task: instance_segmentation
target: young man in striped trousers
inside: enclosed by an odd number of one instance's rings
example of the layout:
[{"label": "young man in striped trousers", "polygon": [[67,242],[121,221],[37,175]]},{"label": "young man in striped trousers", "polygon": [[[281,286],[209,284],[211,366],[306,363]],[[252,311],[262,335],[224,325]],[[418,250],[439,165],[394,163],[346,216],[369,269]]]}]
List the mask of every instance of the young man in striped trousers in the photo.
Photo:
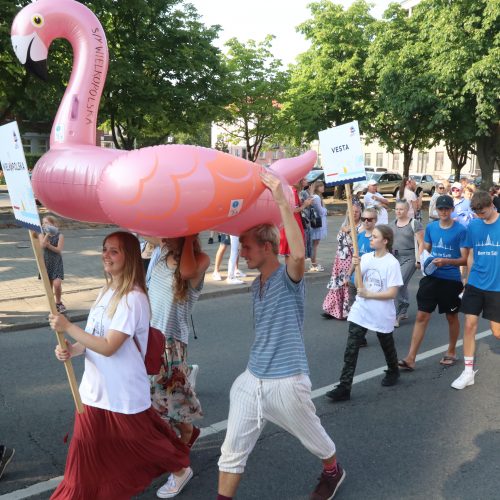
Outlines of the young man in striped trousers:
[{"label": "young man in striped trousers", "polygon": [[305,252],[303,237],[284,194],[281,183],[271,172],[262,172],[262,182],[270,189],[280,210],[286,235],[290,248],[290,255],[286,265],[281,265],[278,259],[279,243],[279,232],[275,226],[267,224],[259,225],[245,232],[240,238],[242,245],[241,256],[246,259],[249,269],[259,269],[260,275],[252,285],[253,304],[255,323],[255,339],[246,371],[235,380],[231,389],[228,426],[219,461],[219,472],[218,500],[231,500],[235,495],[248,458],[261,433],[266,421],[271,421],[298,438],[308,450],[323,461],[323,470],[319,482],[310,496],[310,500],[325,500],[332,499],[345,477],[345,472],[337,462],[335,446],[320,423],[311,399],[311,386],[303,339],[304,303],[305,292],[304,281]]}]

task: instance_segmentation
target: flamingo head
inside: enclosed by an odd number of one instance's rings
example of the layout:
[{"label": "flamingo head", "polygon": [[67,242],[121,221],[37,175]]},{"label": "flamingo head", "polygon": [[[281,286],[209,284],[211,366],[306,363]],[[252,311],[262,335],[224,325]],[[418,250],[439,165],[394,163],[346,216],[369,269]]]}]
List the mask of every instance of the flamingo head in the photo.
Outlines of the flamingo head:
[{"label": "flamingo head", "polygon": [[45,80],[48,78],[47,67],[48,48],[53,39],[56,37],[53,31],[58,14],[53,5],[59,3],[48,0],[38,0],[26,6],[17,14],[12,25],[11,32],[11,38],[14,51],[18,59],[26,68],[37,76]]}]

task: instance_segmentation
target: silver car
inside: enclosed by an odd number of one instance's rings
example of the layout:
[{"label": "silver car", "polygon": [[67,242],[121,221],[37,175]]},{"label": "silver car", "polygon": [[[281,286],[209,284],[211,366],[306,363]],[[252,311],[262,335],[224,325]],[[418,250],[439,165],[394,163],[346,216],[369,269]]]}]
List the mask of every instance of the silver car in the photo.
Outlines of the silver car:
[{"label": "silver car", "polygon": [[410,174],[409,177],[415,181],[417,186],[415,191],[418,197],[421,191],[432,196],[434,194],[436,187],[436,182],[431,175],[425,174]]},{"label": "silver car", "polygon": [[366,194],[368,186],[368,181],[375,180],[378,186],[378,192],[383,195],[388,194],[394,196],[396,196],[402,181],[402,177],[399,173],[393,172],[378,173],[366,172],[367,179],[354,184],[353,189],[354,192],[362,192]]}]

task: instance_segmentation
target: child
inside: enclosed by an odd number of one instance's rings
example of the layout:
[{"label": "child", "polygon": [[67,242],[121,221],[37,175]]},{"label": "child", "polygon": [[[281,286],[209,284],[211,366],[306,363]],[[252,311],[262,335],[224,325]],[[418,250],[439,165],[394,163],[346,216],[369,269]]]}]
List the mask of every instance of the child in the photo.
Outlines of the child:
[{"label": "child", "polygon": [[64,238],[63,234],[59,232],[58,219],[53,216],[45,216],[42,220],[42,224],[43,234],[39,235],[40,244],[43,249],[45,264],[49,280],[54,293],[57,311],[63,313],[67,310],[61,300],[62,288],[62,282],[64,279],[64,270],[62,257],[62,253],[64,246]]},{"label": "child", "polygon": [[398,360],[392,333],[396,316],[394,301],[399,287],[403,285],[400,265],[396,258],[391,254],[393,239],[393,230],[387,225],[377,225],[373,231],[369,246],[375,251],[363,255],[361,259],[353,257],[354,264],[360,264],[363,283],[362,288],[358,289],[357,296],[348,317],[349,325],[349,334],[344,356],[344,365],[338,386],[325,394],[333,401],[340,401],[349,400],[359,349],[365,338],[367,330],[377,331],[377,336],[385,356],[388,368],[386,374],[381,383],[385,386],[391,386],[397,383],[399,376]]}]

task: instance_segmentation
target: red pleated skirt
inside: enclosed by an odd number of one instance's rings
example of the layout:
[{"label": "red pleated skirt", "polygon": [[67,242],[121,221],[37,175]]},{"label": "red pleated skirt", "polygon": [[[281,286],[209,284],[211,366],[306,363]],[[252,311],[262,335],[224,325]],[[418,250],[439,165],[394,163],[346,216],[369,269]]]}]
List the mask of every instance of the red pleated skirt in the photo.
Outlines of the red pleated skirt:
[{"label": "red pleated skirt", "polygon": [[74,433],[70,445],[63,480],[50,499],[93,500],[121,500],[129,499],[149,486],[153,479],[167,472],[175,472],[189,465],[189,449],[177,436],[170,426],[162,420],[152,408],[137,414],[121,414],[85,405],[85,412],[81,414],[75,413]]}]

